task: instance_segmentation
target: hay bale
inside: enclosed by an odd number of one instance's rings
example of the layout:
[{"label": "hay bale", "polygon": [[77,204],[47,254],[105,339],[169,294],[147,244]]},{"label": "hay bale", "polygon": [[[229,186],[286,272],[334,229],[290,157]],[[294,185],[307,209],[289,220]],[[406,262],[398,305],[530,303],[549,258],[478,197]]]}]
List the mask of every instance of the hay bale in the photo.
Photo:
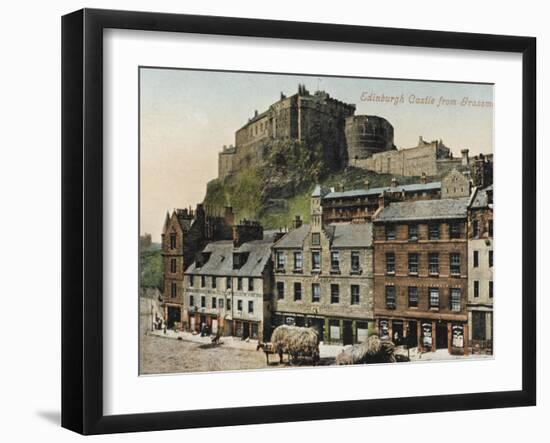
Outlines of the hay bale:
[{"label": "hay bale", "polygon": [[365,342],[344,348],[341,353],[336,356],[336,363],[340,365],[353,364],[376,363],[384,363],[395,362],[395,346],[390,340],[381,340],[378,335],[374,334],[369,336]]},{"label": "hay bale", "polygon": [[314,328],[310,328],[294,326],[280,325],[272,332],[271,342],[273,346],[273,351],[277,353],[289,353],[294,359],[301,356],[314,357],[318,357],[319,353],[319,337],[317,332]]}]

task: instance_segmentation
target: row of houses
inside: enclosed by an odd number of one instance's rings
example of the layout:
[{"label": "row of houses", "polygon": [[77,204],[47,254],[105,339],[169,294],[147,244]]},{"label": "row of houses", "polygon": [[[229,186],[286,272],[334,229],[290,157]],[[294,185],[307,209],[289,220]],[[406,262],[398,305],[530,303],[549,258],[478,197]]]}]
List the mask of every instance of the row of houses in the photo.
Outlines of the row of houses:
[{"label": "row of houses", "polygon": [[[493,274],[493,218],[492,187],[470,190],[468,179],[455,171],[440,182],[422,183],[400,187],[395,181],[390,188],[334,191],[317,186],[311,195],[311,222],[305,225],[298,215],[289,231],[264,231],[258,223],[245,220],[233,224],[230,230],[218,229],[226,234],[224,238],[211,238],[195,255],[195,260],[185,268],[183,261],[178,269],[178,257],[187,255],[177,247],[189,232],[166,220],[163,235],[163,254],[165,261],[165,282],[172,283],[172,290],[165,290],[164,301],[168,326],[198,332],[202,330],[253,339],[268,340],[273,329],[280,324],[316,327],[325,343],[350,344],[363,341],[371,333],[427,351],[445,348],[451,353],[466,354],[473,348],[492,350]],[[181,285],[173,283],[174,275],[181,279]],[[171,243],[165,239],[176,236],[176,240]]]}]

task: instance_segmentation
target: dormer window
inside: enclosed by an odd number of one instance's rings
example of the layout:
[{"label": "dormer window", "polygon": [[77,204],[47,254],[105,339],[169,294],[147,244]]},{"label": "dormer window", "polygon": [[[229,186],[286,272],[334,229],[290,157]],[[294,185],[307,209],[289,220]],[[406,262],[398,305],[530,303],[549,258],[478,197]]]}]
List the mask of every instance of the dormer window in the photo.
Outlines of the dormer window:
[{"label": "dormer window", "polygon": [[171,233],[170,236],[170,248],[172,249],[176,249],[176,233]]},{"label": "dormer window", "polygon": [[311,244],[314,246],[319,246],[320,244],[320,233],[312,233],[311,238]]},{"label": "dormer window", "polygon": [[240,269],[246,262],[248,257],[248,253],[234,253],[233,256],[233,269]]}]

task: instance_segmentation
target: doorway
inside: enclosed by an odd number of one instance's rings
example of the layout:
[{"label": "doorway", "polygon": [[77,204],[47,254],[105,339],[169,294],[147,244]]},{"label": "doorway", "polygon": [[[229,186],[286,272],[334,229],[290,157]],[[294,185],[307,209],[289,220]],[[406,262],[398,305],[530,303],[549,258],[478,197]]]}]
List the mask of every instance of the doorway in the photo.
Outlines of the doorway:
[{"label": "doorway", "polygon": [[437,322],[436,325],[436,349],[444,349],[448,348],[448,337],[447,322]]},{"label": "doorway", "polygon": [[343,345],[346,345],[353,344],[353,334],[352,321],[346,320],[343,321],[343,326],[342,337]]},{"label": "doorway", "polygon": [[181,312],[179,307],[176,307],[168,306],[167,311],[167,325],[168,329],[173,329],[176,323],[179,323],[181,320]]},{"label": "doorway", "polygon": [[418,346],[418,330],[417,321],[409,321],[408,323],[407,334],[407,344],[408,348],[413,348]]}]

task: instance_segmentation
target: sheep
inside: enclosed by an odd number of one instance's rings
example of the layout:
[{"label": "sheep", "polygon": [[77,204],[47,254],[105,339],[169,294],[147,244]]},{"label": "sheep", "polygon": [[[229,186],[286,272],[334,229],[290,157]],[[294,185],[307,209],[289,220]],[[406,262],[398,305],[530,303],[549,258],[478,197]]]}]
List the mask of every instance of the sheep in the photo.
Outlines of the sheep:
[{"label": "sheep", "polygon": [[294,361],[300,357],[311,357],[315,363],[319,361],[320,354],[319,349],[319,337],[318,333],[314,328],[310,328],[293,326],[281,325],[273,331],[271,339],[273,353],[278,353],[280,358],[280,363],[283,363],[283,353],[289,354],[289,362]]},{"label": "sheep", "polygon": [[336,364],[343,365],[369,363],[391,363],[396,362],[395,352],[395,346],[390,340],[381,340],[378,335],[374,334],[369,336],[365,342],[344,348],[336,358]]}]

